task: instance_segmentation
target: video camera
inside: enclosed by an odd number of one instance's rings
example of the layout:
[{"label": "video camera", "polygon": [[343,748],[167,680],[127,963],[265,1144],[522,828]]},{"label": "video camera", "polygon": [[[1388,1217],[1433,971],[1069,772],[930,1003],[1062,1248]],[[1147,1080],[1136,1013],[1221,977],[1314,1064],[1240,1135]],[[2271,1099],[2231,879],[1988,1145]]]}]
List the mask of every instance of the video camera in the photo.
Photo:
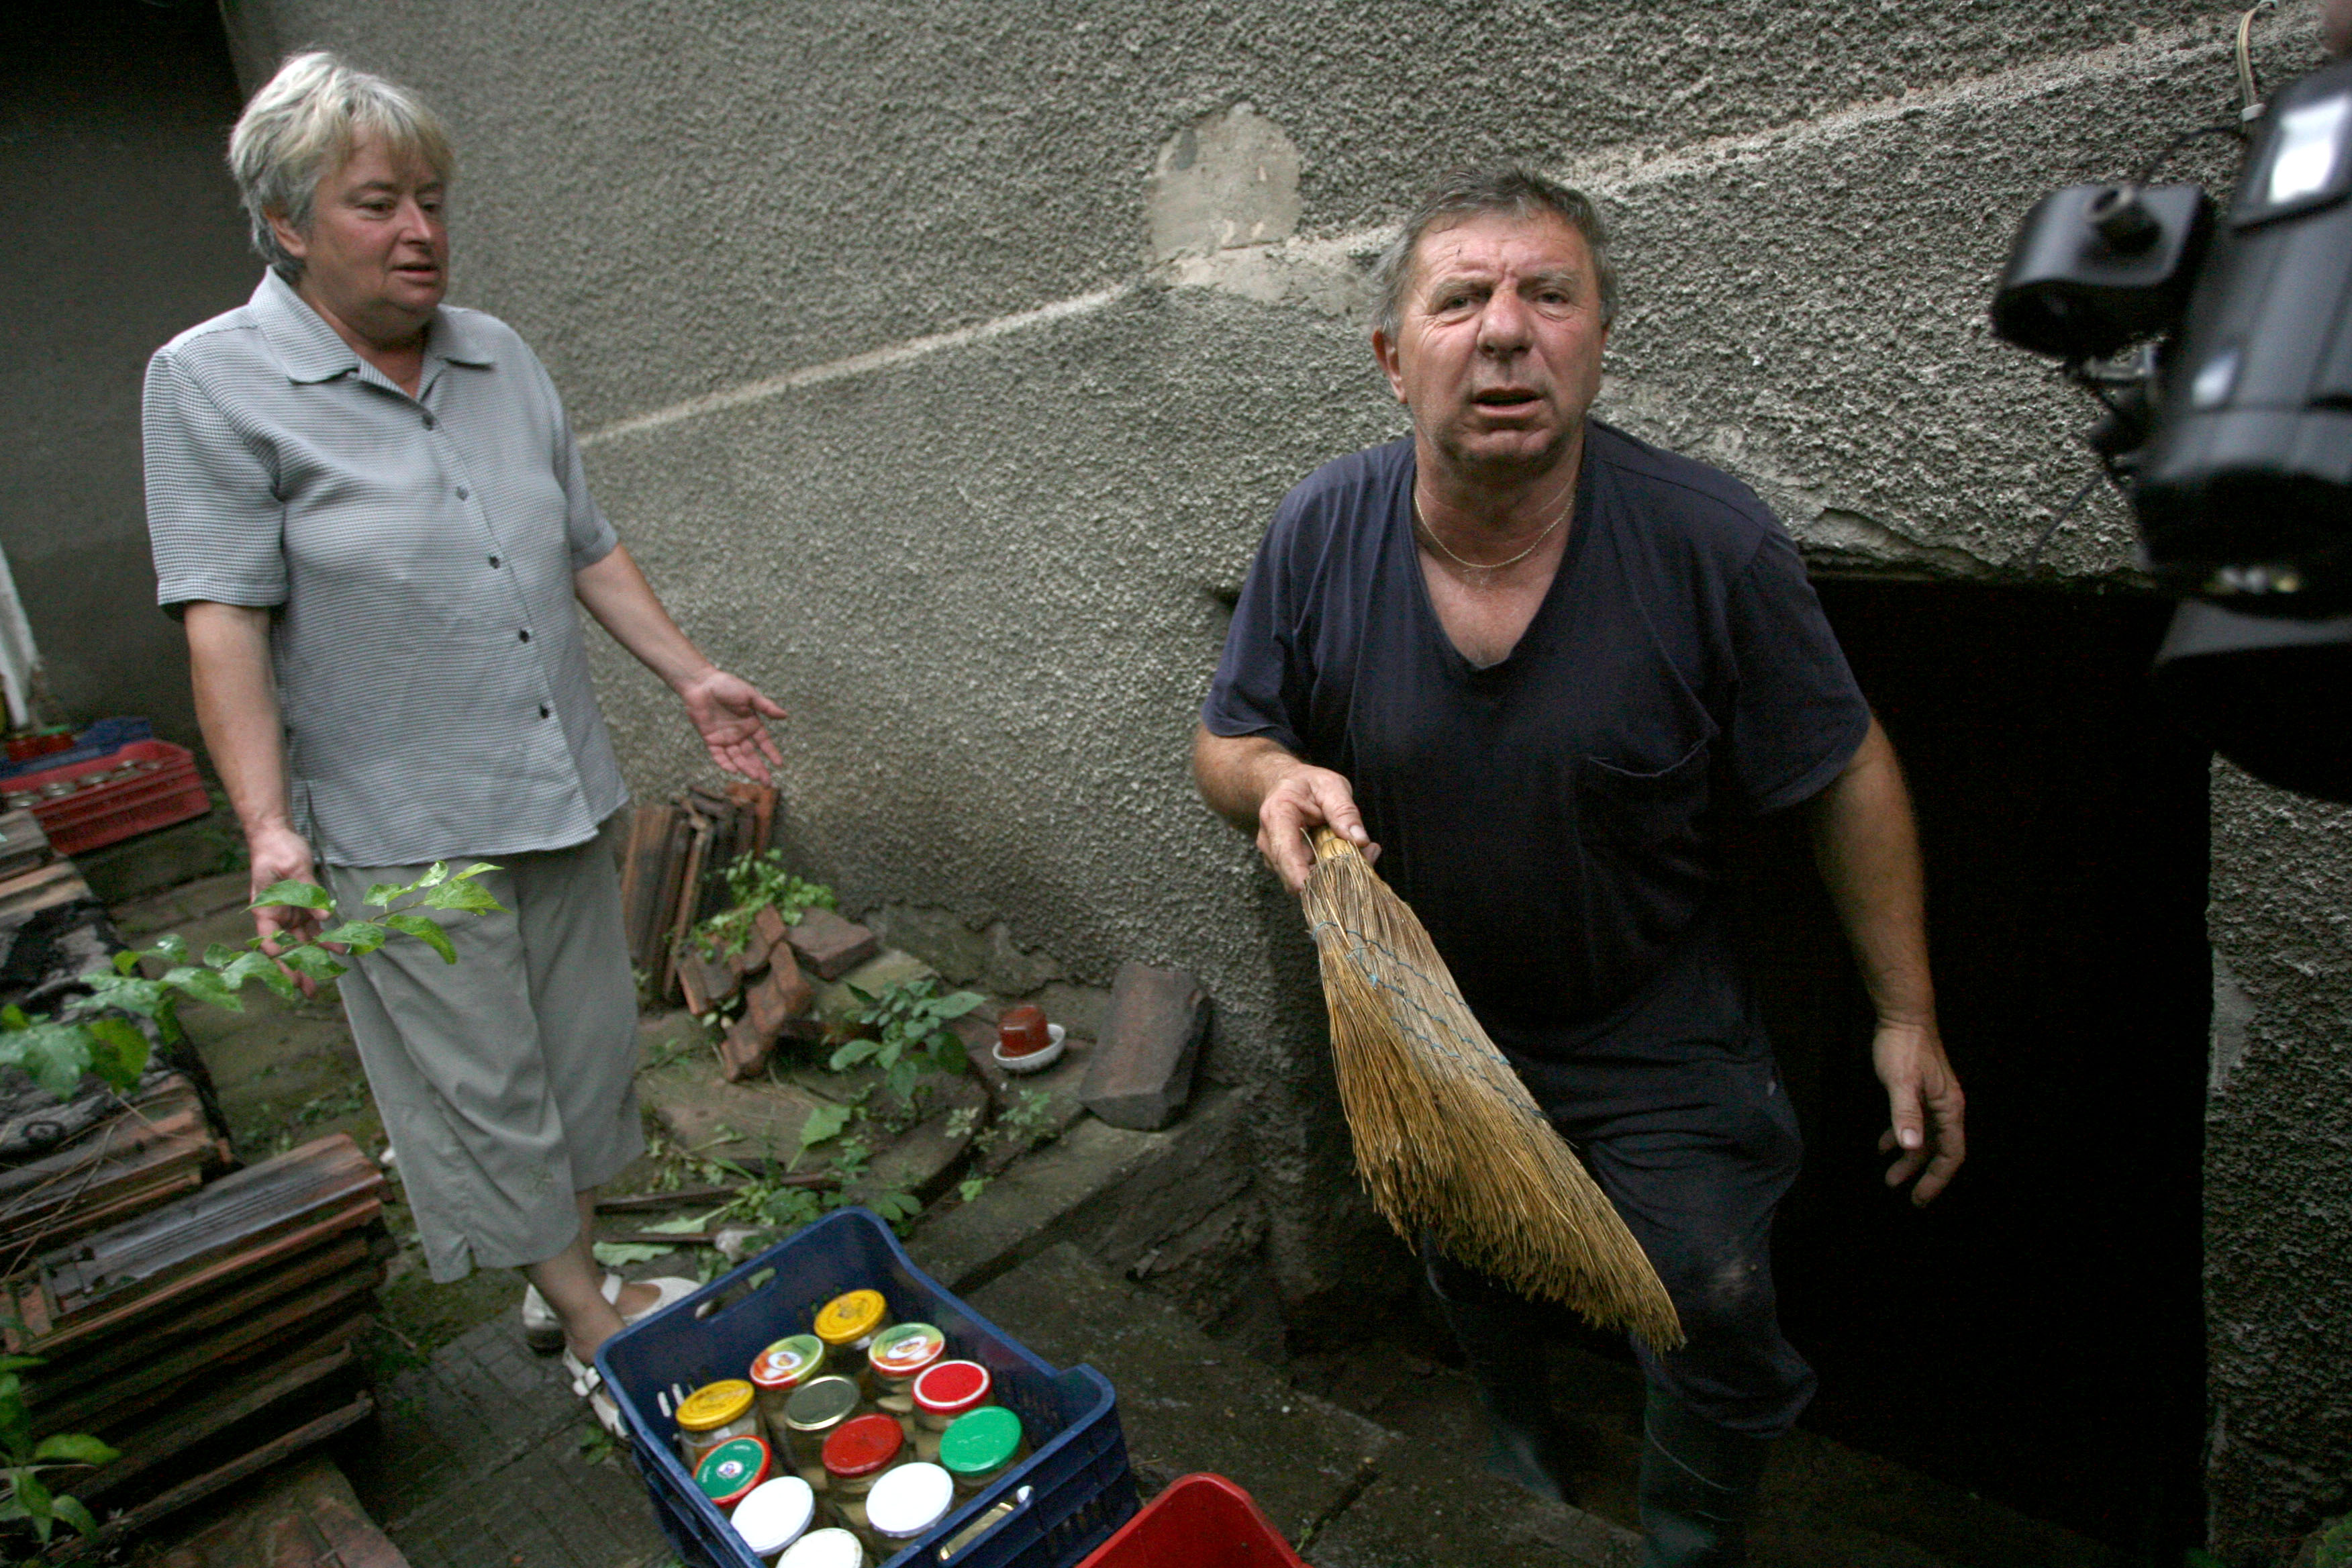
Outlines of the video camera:
[{"label": "video camera", "polygon": [[[2193,729],[2258,778],[2324,799],[2352,802],[2352,59],[2340,59],[2281,89],[2252,125],[2243,170],[2226,215],[2195,184],[2119,184],[2067,187],[2042,200],[2025,217],[1991,306],[1994,328],[2003,340],[2053,358],[2106,409],[2086,440],[2137,513],[2147,566],[2160,587],[2184,599],[2158,658],[2156,681]],[[2241,24],[2241,77],[2253,97]]]}]

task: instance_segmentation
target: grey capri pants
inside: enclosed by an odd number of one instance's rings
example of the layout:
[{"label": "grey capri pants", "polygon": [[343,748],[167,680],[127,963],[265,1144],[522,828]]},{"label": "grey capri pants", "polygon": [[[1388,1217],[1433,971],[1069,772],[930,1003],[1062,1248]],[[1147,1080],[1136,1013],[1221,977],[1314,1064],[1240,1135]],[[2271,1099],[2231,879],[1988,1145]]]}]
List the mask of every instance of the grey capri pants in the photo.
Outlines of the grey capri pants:
[{"label": "grey capri pants", "polygon": [[[602,837],[563,849],[449,858],[453,868],[484,858],[502,868],[478,879],[503,909],[479,916],[437,913],[459,956],[451,965],[421,942],[398,935],[376,952],[357,957],[339,983],[347,1016],[390,1140],[433,1280],[454,1282],[477,1267],[519,1267],[548,1260],[573,1241],[581,1225],[574,1193],[605,1183],[644,1150],[634,1082],[638,1056],[635,984],[622,926],[617,877],[611,846]],[[343,918],[365,918],[362,900],[371,884],[414,882],[426,866],[328,867],[323,876]]]}]

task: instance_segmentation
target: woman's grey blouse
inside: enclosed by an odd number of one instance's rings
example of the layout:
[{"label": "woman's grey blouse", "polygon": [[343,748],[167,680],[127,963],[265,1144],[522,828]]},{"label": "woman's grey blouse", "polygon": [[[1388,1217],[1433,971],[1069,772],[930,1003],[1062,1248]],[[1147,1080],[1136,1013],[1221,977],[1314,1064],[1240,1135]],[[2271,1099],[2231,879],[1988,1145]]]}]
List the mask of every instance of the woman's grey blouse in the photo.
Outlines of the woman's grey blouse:
[{"label": "woman's grey blouse", "polygon": [[246,305],[184,332],[152,356],[144,388],[144,447],[149,527],[162,605],[206,601],[275,609],[270,642],[287,743],[293,819],[327,864],[387,866],[559,847],[588,839],[626,795],[590,680],[572,574],[605,557],[618,539],[592,498],[561,402],[542,365],[512,330],[482,312],[444,307],[429,329],[420,395],[414,399],[361,358],[273,271]]}]

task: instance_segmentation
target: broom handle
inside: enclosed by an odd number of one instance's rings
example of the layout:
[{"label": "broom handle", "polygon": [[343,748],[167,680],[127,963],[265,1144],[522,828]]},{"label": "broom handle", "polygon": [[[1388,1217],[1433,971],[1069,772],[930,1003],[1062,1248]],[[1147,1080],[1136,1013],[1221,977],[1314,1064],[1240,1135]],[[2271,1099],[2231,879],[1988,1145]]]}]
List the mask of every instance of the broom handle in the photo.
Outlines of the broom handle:
[{"label": "broom handle", "polygon": [[1318,826],[1310,831],[1311,845],[1318,863],[1343,856],[1355,856],[1359,853],[1354,845],[1342,836],[1328,826]]}]

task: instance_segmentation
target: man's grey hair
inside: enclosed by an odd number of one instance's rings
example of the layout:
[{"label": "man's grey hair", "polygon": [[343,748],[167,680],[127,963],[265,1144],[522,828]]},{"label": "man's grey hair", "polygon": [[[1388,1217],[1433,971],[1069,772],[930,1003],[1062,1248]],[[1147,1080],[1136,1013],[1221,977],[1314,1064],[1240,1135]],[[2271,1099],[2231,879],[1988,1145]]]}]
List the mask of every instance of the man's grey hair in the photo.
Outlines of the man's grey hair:
[{"label": "man's grey hair", "polygon": [[247,104],[230,135],[229,166],[249,219],[253,244],[267,261],[289,277],[299,276],[301,263],[280,247],[269,225],[270,215],[281,216],[296,231],[307,233],[313,220],[316,190],[320,181],[339,169],[362,140],[380,140],[394,156],[416,155],[446,183],[455,172],[455,153],[443,121],[419,99],[403,87],[352,67],[327,50],[293,54]]},{"label": "man's grey hair", "polygon": [[1457,170],[1444,176],[1421,199],[1375,267],[1372,282],[1377,307],[1375,328],[1393,343],[1400,329],[1404,299],[1422,239],[1433,230],[1442,230],[1482,215],[1505,213],[1524,218],[1549,212],[1570,224],[1583,237],[1592,255],[1603,325],[1612,322],[1619,308],[1619,281],[1610,256],[1608,231],[1592,202],[1581,193],[1516,164]]}]

